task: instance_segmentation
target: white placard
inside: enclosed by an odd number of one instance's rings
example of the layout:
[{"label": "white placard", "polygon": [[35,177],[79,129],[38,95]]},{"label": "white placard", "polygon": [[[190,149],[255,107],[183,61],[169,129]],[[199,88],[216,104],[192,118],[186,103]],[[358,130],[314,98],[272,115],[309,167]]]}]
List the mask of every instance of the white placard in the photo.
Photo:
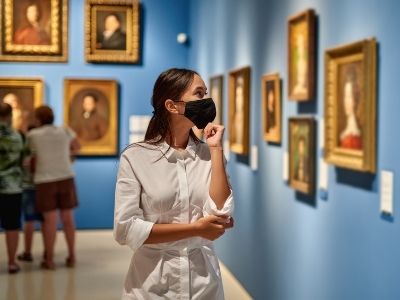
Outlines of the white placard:
[{"label": "white placard", "polygon": [[254,172],[255,171],[258,169],[258,147],[254,145],[251,148],[251,168]]},{"label": "white placard", "polygon": [[130,132],[144,132],[146,131],[151,118],[151,116],[141,115],[131,115],[129,118],[129,128]]},{"label": "white placard", "polygon": [[130,144],[140,142],[144,140],[144,134],[130,134],[129,137],[129,142]]},{"label": "white placard", "polygon": [[324,149],[325,137],[325,131],[324,118],[322,118],[320,119],[319,132],[319,147],[320,149]]},{"label": "white placard", "polygon": [[394,176],[393,172],[387,171],[381,171],[381,187],[380,204],[380,208],[381,212],[386,213],[392,215],[393,213],[393,186]]},{"label": "white placard", "polygon": [[289,155],[288,151],[285,151],[283,155],[283,170],[282,175],[283,173],[283,179],[284,181],[288,181],[289,179]]},{"label": "white placard", "polygon": [[223,150],[225,157],[225,158],[228,162],[230,158],[230,151],[229,142],[228,140],[224,140],[223,145]]},{"label": "white placard", "polygon": [[321,158],[319,160],[320,171],[319,169],[319,187],[322,189],[327,190],[328,188],[328,164],[323,160],[325,159]]}]

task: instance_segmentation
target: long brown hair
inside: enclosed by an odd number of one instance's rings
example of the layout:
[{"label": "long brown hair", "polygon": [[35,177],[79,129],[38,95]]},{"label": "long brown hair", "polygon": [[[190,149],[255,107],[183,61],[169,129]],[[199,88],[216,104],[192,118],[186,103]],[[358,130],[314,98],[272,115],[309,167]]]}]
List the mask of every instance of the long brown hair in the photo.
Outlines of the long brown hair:
[{"label": "long brown hair", "polygon": [[[152,105],[154,109],[153,114],[148,126],[145,136],[145,142],[151,144],[157,144],[171,137],[170,115],[165,106],[165,101],[168,99],[179,101],[183,94],[193,81],[195,75],[199,74],[192,70],[185,69],[171,68],[160,74],[154,85],[152,99]],[[196,136],[192,129],[190,129],[190,135],[196,143],[200,141]]]}]

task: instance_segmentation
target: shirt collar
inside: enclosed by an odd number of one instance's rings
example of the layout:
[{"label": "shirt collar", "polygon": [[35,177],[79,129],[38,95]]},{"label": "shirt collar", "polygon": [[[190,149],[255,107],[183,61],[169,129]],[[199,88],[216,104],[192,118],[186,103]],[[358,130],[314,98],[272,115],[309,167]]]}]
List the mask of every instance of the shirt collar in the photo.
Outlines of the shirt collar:
[{"label": "shirt collar", "polygon": [[[164,141],[161,143],[159,148],[168,160],[176,155],[178,151],[173,148],[165,141]],[[197,145],[193,138],[189,136],[189,140],[186,148],[185,149],[186,152],[193,158],[197,157],[196,156]]]}]

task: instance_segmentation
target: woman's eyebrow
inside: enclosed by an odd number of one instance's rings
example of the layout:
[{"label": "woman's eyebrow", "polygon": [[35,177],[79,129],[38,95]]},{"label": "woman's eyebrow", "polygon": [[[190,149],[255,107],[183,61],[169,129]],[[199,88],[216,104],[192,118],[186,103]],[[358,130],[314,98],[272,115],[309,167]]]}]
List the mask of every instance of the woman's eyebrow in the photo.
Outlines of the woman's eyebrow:
[{"label": "woman's eyebrow", "polygon": [[207,91],[207,88],[203,86],[196,86],[194,90],[195,91],[200,90],[198,89],[205,91]]}]

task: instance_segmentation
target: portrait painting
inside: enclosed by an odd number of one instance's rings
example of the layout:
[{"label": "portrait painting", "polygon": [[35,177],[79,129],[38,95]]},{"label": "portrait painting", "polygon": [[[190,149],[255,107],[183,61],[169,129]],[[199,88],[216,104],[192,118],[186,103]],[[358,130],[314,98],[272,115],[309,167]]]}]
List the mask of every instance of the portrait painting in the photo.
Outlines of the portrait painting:
[{"label": "portrait painting", "polygon": [[76,133],[78,139],[82,146],[80,154],[85,155],[117,155],[117,142],[118,134],[117,130],[118,108],[118,97],[117,82],[113,80],[75,79],[66,79],[64,82],[65,95],[64,104],[64,123]]},{"label": "portrait painting", "polygon": [[215,102],[216,110],[216,117],[213,123],[223,125],[223,75],[218,75],[220,76],[215,76],[210,78],[209,89],[208,88],[209,95],[214,101]]},{"label": "portrait painting", "polygon": [[43,104],[44,90],[43,91],[44,84],[42,79],[34,78],[0,78],[0,102],[8,103],[12,108],[12,127],[16,130],[22,133],[26,133],[29,129],[35,125],[34,110],[37,107]]},{"label": "portrait painting", "polygon": [[140,59],[140,37],[139,0],[133,0],[123,1],[115,0],[86,0],[86,44],[85,48],[87,62],[134,63],[138,63]]},{"label": "portrait painting", "polygon": [[7,61],[35,61],[44,62],[67,61],[67,40],[68,34],[67,32],[68,0],[3,0],[1,3],[1,11],[3,18],[1,19],[0,38],[1,49],[0,60]]},{"label": "portrait painting", "polygon": [[314,176],[315,168],[315,122],[314,118],[289,118],[289,180],[290,186],[296,190],[305,194],[313,194],[314,190],[315,180]]},{"label": "portrait painting", "polygon": [[314,10],[310,9],[289,18],[288,25],[289,30],[288,35],[288,91],[289,99],[299,101],[308,101],[314,98],[314,89],[315,91],[314,80],[315,74],[314,70],[315,66],[315,15]]},{"label": "portrait painting", "polygon": [[247,155],[249,151],[249,118],[250,96],[250,67],[244,67],[230,72],[229,75],[229,142],[231,151],[232,151],[238,154]]},{"label": "portrait painting", "polygon": [[334,48],[326,51],[325,60],[325,76],[326,80],[325,87],[325,120],[326,124],[325,133],[326,160],[338,166],[361,171],[375,172],[375,129],[376,110],[375,106],[376,88],[376,42],[373,38],[351,44]]},{"label": "portrait painting", "polygon": [[281,104],[281,80],[278,73],[272,74],[267,74],[263,76],[261,81],[262,89],[262,121],[263,131],[262,129],[264,140],[270,142],[277,143],[281,143]]}]

